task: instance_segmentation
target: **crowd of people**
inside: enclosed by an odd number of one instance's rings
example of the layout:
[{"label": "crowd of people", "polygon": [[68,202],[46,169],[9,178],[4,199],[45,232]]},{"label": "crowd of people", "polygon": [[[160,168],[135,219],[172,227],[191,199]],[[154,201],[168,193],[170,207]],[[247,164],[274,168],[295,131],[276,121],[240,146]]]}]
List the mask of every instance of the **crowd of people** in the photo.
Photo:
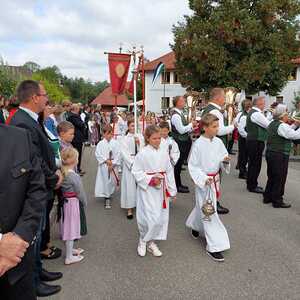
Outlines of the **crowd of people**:
[{"label": "crowd of people", "polygon": [[[84,249],[79,247],[80,239],[88,233],[86,216],[88,200],[81,178],[89,171],[82,168],[82,156],[85,146],[94,147],[98,170],[95,180],[95,197],[103,199],[104,209],[112,209],[111,202],[117,189],[121,188],[120,207],[124,209],[128,220],[136,218],[139,235],[137,243],[137,254],[142,258],[148,252],[157,257],[164,255],[156,242],[167,239],[169,219],[169,207],[172,202],[175,206],[177,193],[189,193],[191,189],[183,184],[182,172],[186,164],[195,187],[195,206],[187,218],[186,225],[195,239],[203,235],[207,242],[206,253],[215,261],[224,261],[223,251],[230,249],[229,235],[218,214],[228,214],[229,210],[221,200],[221,177],[230,172],[233,142],[238,142],[238,162],[239,178],[245,180],[249,192],[263,194],[263,203],[272,203],[274,208],[287,208],[292,205],[283,200],[285,183],[287,178],[289,157],[293,141],[298,144],[300,137],[300,112],[289,115],[285,105],[276,103],[271,110],[265,110],[265,99],[260,97],[242,102],[233,124],[226,124],[225,95],[223,88],[215,88],[211,90],[208,104],[201,110],[201,120],[188,120],[185,113],[186,101],[184,96],[175,97],[170,115],[157,117],[154,113],[141,114],[136,123],[132,112],[120,112],[115,108],[109,113],[98,107],[63,101],[61,105],[52,105],[42,84],[28,79],[18,86],[16,97],[8,101],[0,100],[0,139],[5,142],[0,145],[1,167],[0,172],[0,289],[5,299],[17,299],[21,292],[24,300],[56,294],[61,290],[61,286],[46,283],[62,278],[63,274],[59,272],[50,272],[43,268],[43,259],[56,259],[64,253],[65,266],[81,262],[84,258]],[[57,207],[57,221],[60,225],[60,235],[65,247],[64,251],[54,245],[50,233],[51,229],[50,214]],[[265,190],[258,184],[264,150],[266,155],[268,180]],[[195,130],[201,133],[195,141],[190,138]]]}]

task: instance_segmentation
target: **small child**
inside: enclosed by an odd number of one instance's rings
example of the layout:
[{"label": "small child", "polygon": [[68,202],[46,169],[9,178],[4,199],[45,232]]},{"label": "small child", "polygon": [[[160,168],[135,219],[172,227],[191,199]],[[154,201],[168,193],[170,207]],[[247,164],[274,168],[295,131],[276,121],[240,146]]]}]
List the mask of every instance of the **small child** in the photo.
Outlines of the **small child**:
[{"label": "small child", "polygon": [[99,134],[97,126],[94,115],[92,115],[90,120],[88,121],[89,137],[90,142],[91,146],[91,147],[95,147],[99,141]]},{"label": "small child", "polygon": [[61,151],[67,148],[73,148],[72,144],[70,143],[73,141],[75,132],[75,129],[73,124],[67,121],[63,121],[57,126],[57,130],[60,140],[60,149]]},{"label": "small child", "polygon": [[[202,119],[204,134],[199,137],[193,144],[190,157],[188,163],[188,168],[195,185],[196,205],[187,219],[186,226],[192,229],[192,235],[195,239],[199,237],[200,232],[205,236],[207,244],[207,254],[216,261],[225,261],[221,251],[229,249],[230,245],[227,232],[217,213],[217,200],[220,196],[220,170],[221,168],[228,174],[230,170],[229,158],[228,153],[221,139],[216,137],[219,127],[219,120],[215,115],[207,114]],[[211,200],[216,212],[210,216],[210,220],[206,219],[202,211],[202,208],[208,198]]]},{"label": "small child", "polygon": [[134,162],[135,157],[143,145],[144,143],[143,137],[139,135],[135,136],[135,127],[134,120],[129,120],[127,124],[128,128],[128,132],[126,136],[122,139],[120,143],[121,153],[123,168],[123,173],[121,181],[121,208],[127,209],[127,219],[133,219],[133,210],[136,206],[136,186],[135,179],[131,172],[132,166]]},{"label": "small child", "polygon": [[111,125],[105,125],[103,129],[103,140],[99,142],[96,148],[95,155],[98,162],[98,169],[96,178],[95,189],[95,197],[100,197],[105,198],[105,208],[110,210],[111,206],[111,201],[110,199],[115,190],[116,186],[119,186],[118,168],[119,164],[120,155],[119,148],[120,148],[119,144],[113,137],[113,131]]},{"label": "small child", "polygon": [[151,125],[146,128],[144,136],[146,145],[137,155],[133,164],[132,171],[137,183],[137,222],[140,236],[137,251],[139,256],[144,257],[147,250],[155,256],[159,258],[163,254],[153,240],[166,240],[168,231],[169,213],[168,197],[175,197],[177,191],[175,182],[173,169],[168,155],[164,149],[160,147],[161,138],[159,126]]},{"label": "small child", "polygon": [[61,152],[62,162],[62,173],[64,177],[61,187],[62,194],[64,199],[64,204],[62,209],[61,228],[61,236],[63,241],[65,241],[66,249],[66,253],[65,264],[68,265],[79,262],[84,258],[81,254],[85,251],[79,248],[74,250],[74,240],[79,240],[81,237],[81,232],[80,212],[79,203],[82,202],[86,207],[87,203],[87,198],[79,175],[74,170],[78,162],[78,153],[76,149],[72,148],[66,148]]},{"label": "small child", "polygon": [[170,129],[169,124],[167,121],[163,121],[159,124],[161,136],[161,144],[160,146],[165,149],[168,154],[170,158],[170,161],[173,167],[175,166],[180,156],[180,153],[178,145],[175,140],[171,137],[169,135]]}]

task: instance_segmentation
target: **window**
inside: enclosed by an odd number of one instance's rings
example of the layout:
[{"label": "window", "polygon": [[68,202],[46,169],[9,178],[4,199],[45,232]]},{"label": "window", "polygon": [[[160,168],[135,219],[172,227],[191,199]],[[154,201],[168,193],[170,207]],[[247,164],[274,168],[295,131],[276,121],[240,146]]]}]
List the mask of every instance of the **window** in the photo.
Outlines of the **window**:
[{"label": "window", "polygon": [[170,97],[162,97],[161,100],[161,109],[168,109],[170,104]]},{"label": "window", "polygon": [[296,81],[297,79],[297,67],[295,67],[288,77],[288,80],[291,81]]},{"label": "window", "polygon": [[170,84],[170,72],[163,72],[161,76],[162,76],[161,79],[161,83],[164,84]]},{"label": "window", "polygon": [[283,102],[283,96],[277,96],[276,98],[276,102],[282,104]]},{"label": "window", "polygon": [[175,84],[179,84],[180,83],[179,78],[179,76],[177,72],[174,72],[174,78],[173,83]]}]

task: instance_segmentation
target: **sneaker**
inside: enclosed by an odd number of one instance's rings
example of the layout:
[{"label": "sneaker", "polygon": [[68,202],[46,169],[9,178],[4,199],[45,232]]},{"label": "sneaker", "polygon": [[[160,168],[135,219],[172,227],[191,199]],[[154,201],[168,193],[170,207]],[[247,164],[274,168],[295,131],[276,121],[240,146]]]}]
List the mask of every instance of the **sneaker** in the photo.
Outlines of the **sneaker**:
[{"label": "sneaker", "polygon": [[75,256],[81,255],[84,251],[84,249],[80,248],[76,248],[78,249],[73,249],[72,254]]},{"label": "sneaker", "polygon": [[111,202],[109,198],[106,198],[105,201],[105,209],[111,209]]},{"label": "sneaker", "polygon": [[157,257],[161,257],[162,255],[162,253],[158,247],[154,242],[150,242],[147,248],[148,252],[149,252],[153,254],[153,256]]},{"label": "sneaker", "polygon": [[195,230],[192,229],[191,232],[191,234],[194,239],[198,239],[199,235],[199,232]]},{"label": "sneaker", "polygon": [[224,258],[221,252],[211,252],[207,251],[207,254],[215,261],[219,262],[223,262],[224,260]]},{"label": "sneaker", "polygon": [[138,246],[137,251],[139,256],[144,257],[146,254],[146,242],[140,240]]},{"label": "sneaker", "polygon": [[69,265],[80,262],[81,261],[85,258],[84,257],[80,255],[76,256],[72,256],[72,258],[66,258],[65,261],[65,265]]}]

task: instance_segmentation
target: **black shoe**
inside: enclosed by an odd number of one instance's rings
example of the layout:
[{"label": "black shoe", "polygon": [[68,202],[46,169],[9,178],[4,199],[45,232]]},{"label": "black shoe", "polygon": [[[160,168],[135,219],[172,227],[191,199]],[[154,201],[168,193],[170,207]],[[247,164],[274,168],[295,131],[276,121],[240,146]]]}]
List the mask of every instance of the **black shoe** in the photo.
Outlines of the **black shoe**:
[{"label": "black shoe", "polygon": [[229,151],[229,154],[234,156],[235,155],[237,154],[231,151],[230,153]]},{"label": "black shoe", "polygon": [[217,200],[217,210],[218,214],[228,214],[229,213],[229,209],[226,208],[221,206],[219,202]]},{"label": "black shoe", "polygon": [[239,174],[239,178],[241,179],[245,179],[246,180],[247,179],[247,175],[243,174]]},{"label": "black shoe", "polygon": [[197,239],[199,236],[199,232],[197,231],[192,229],[191,232],[192,237],[195,239]]},{"label": "black shoe", "polygon": [[279,204],[274,204],[273,202],[273,207],[276,208],[290,208],[291,206],[292,205],[284,202],[283,202]]},{"label": "black shoe", "polygon": [[64,275],[60,272],[50,272],[44,269],[43,268],[40,274],[40,280],[43,281],[53,281],[61,279],[63,276]]},{"label": "black shoe", "polygon": [[264,197],[263,199],[263,203],[266,204],[272,203],[272,201]]},{"label": "black shoe", "polygon": [[127,215],[127,219],[132,220],[134,218],[133,215],[134,214],[129,214],[131,215]]},{"label": "black shoe", "polygon": [[221,252],[212,252],[214,253],[207,251],[206,251],[209,256],[215,261],[222,262],[224,262],[224,258]]},{"label": "black shoe", "polygon": [[248,189],[249,192],[254,193],[263,194],[264,192],[263,188],[259,187],[257,187],[253,189]]},{"label": "black shoe", "polygon": [[54,246],[53,246],[49,248],[51,250],[49,254],[47,255],[41,252],[40,254],[42,259],[47,259],[52,260],[50,259],[55,259],[59,258],[62,254],[62,250]]},{"label": "black shoe", "polygon": [[40,282],[36,288],[36,295],[39,297],[47,297],[56,294],[61,291],[61,286],[57,285],[49,285],[43,282]]},{"label": "black shoe", "polygon": [[189,193],[189,190],[184,188],[181,186],[180,185],[177,189],[177,192],[180,193]]},{"label": "black shoe", "polygon": [[182,188],[189,190],[189,187],[187,186],[181,185]]}]

